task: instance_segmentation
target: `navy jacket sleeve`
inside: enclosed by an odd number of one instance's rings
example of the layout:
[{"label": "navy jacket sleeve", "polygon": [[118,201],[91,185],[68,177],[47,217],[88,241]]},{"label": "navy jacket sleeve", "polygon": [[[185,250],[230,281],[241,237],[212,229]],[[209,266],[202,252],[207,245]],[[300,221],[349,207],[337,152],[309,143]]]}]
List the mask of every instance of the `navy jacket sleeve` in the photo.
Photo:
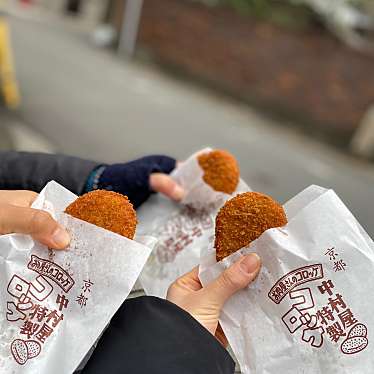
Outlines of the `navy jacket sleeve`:
[{"label": "navy jacket sleeve", "polygon": [[127,195],[136,208],[149,198],[152,192],[149,185],[149,175],[156,172],[165,173],[170,173],[175,167],[176,162],[173,158],[162,155],[155,155],[143,157],[129,162],[110,165],[105,165],[71,156],[50,154],[19,152],[0,152],[0,189],[25,189],[39,192],[49,180],[54,180],[78,195],[93,189],[106,189]]},{"label": "navy jacket sleeve", "polygon": [[90,174],[99,164],[95,162],[69,156],[39,153],[17,152],[0,152],[0,189],[25,189],[40,192],[48,181],[53,180],[61,184],[76,194],[80,194],[83,192],[87,179]]},{"label": "navy jacket sleeve", "polygon": [[125,301],[113,318],[109,326],[103,335],[87,364],[81,374],[100,374],[104,373],[119,374],[196,374],[234,374],[235,366],[234,362],[228,353],[214,337],[191,316],[186,312],[170,302],[158,298],[145,296]]}]

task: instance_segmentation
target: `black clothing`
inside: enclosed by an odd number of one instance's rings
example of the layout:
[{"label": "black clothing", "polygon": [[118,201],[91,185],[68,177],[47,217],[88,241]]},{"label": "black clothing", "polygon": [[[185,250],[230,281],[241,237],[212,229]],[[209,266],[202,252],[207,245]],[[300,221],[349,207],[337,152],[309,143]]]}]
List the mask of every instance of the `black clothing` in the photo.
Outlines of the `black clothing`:
[{"label": "black clothing", "polygon": [[162,299],[147,296],[126,300],[112,319],[110,325],[104,333],[87,364],[81,374],[100,374],[104,373],[117,374],[233,374],[236,366],[229,354],[212,334],[197,322],[194,318],[174,304]]},{"label": "black clothing", "polygon": [[0,189],[7,190],[5,189],[13,190],[18,189],[29,190],[40,192],[49,180],[54,180],[79,196],[83,191],[89,175],[100,164],[96,162],[84,160],[79,158],[69,156],[52,154],[20,152],[11,151],[9,152],[0,152]]}]

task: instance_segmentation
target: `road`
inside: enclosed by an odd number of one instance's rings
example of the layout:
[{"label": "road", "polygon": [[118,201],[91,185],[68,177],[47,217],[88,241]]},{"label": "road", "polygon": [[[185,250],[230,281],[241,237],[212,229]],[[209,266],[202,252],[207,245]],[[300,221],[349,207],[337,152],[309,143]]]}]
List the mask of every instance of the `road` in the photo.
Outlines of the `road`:
[{"label": "road", "polygon": [[11,23],[17,70],[24,102],[19,113],[20,119],[47,137],[60,151],[108,162],[126,160],[146,154],[157,153],[169,154],[181,159],[207,145],[227,149],[234,153],[241,166],[242,177],[255,189],[269,194],[284,202],[310,184],[316,184],[334,189],[345,202],[369,233],[374,237],[374,166],[351,158],[296,132],[292,126],[281,126],[247,106],[241,105],[190,84],[178,81],[162,73],[155,68],[128,61],[110,52],[97,49],[89,43],[89,38],[76,31],[67,31],[63,23],[24,19],[12,17]]}]

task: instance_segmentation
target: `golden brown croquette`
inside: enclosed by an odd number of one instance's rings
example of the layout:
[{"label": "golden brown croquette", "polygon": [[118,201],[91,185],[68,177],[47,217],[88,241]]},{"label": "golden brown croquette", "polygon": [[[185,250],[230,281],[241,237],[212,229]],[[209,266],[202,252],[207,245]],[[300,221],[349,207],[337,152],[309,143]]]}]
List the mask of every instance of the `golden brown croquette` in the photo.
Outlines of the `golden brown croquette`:
[{"label": "golden brown croquette", "polygon": [[246,246],[261,235],[267,229],[283,226],[287,224],[287,218],[282,206],[270,197],[264,194],[256,192],[247,192],[238,195],[227,201],[218,213],[216,217],[215,240],[216,255],[217,261],[219,261],[241,248]]},{"label": "golden brown croquette", "polygon": [[238,164],[235,158],[228,152],[224,150],[213,150],[213,151],[199,155],[198,160],[200,167],[204,170],[203,180],[216,191],[232,194],[236,190],[239,180],[240,173]]},{"label": "golden brown croquette", "polygon": [[136,213],[128,197],[115,192],[103,190],[95,190],[81,196],[72,203],[66,208],[65,212],[70,215],[90,223],[131,239],[134,237],[137,223]]}]

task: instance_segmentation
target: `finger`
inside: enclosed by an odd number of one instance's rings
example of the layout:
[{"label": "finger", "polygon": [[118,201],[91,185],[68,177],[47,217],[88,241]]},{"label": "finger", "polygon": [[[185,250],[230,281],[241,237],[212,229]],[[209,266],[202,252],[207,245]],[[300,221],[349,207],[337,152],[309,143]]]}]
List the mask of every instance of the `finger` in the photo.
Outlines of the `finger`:
[{"label": "finger", "polygon": [[0,191],[0,203],[5,204],[9,204],[18,206],[23,207],[29,207],[34,201],[37,198],[38,194],[32,191],[24,190],[12,190],[14,191],[7,190],[4,190]]},{"label": "finger", "polygon": [[261,261],[258,255],[254,253],[248,255],[243,257],[228,268],[214,281],[206,287],[205,286],[204,292],[209,299],[220,308],[225,303],[228,298],[238,291],[244,288],[255,279],[260,269]]},{"label": "finger", "polygon": [[184,189],[180,186],[168,175],[161,173],[154,173],[150,175],[150,181],[149,181],[151,189],[156,192],[163,194],[173,200],[179,201],[183,198],[184,194]]},{"label": "finger", "polygon": [[63,249],[69,244],[70,238],[66,230],[59,225],[52,217],[49,213],[43,211],[30,208],[19,207],[10,205],[0,205],[0,234],[16,233],[29,234],[36,240],[49,247],[55,249]]}]

